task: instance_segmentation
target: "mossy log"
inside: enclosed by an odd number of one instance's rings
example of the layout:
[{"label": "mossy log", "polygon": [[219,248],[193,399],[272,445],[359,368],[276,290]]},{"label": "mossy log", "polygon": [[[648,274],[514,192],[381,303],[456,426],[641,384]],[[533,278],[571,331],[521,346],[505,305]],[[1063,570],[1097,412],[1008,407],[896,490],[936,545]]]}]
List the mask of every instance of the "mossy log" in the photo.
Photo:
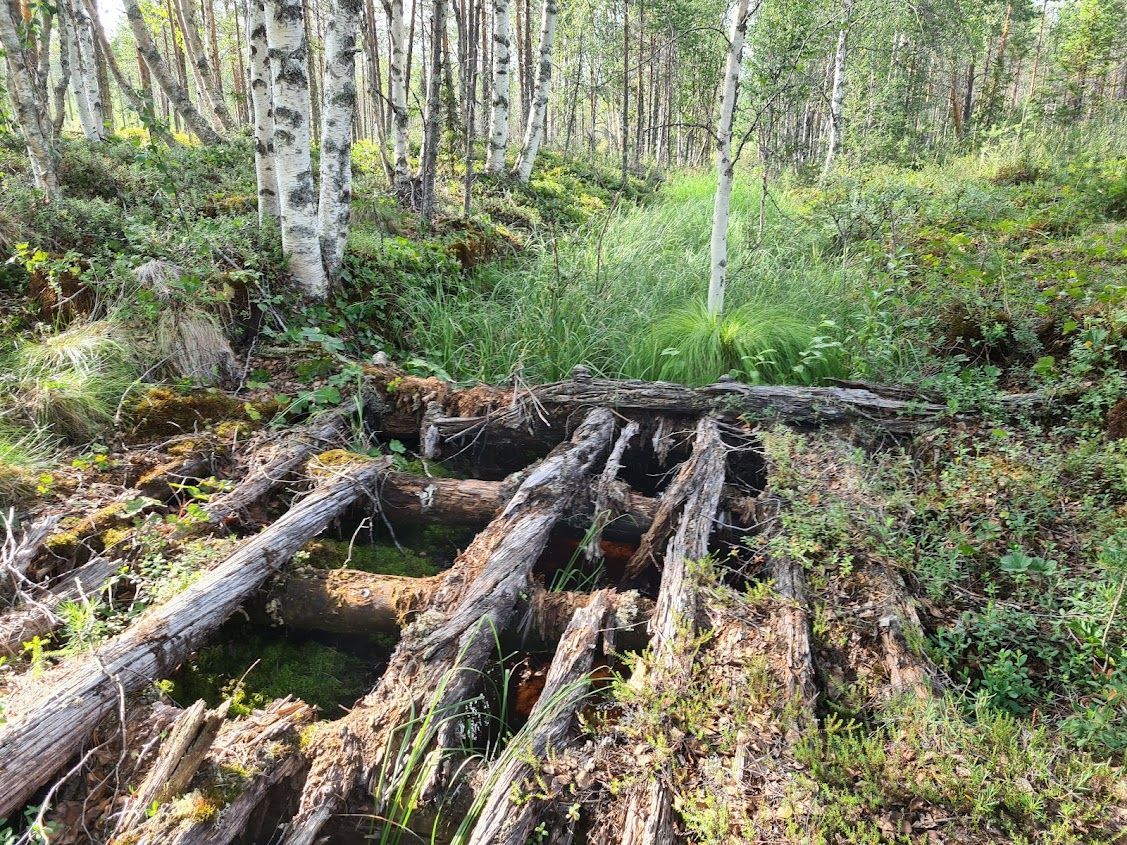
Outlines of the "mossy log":
[{"label": "mossy log", "polygon": [[101,587],[116,571],[117,564],[98,557],[60,579],[57,584],[46,589],[38,588],[32,589],[27,593],[28,599],[21,605],[0,617],[0,655],[14,656],[21,652],[23,644],[36,636],[44,636],[57,629],[62,622],[55,612],[64,601],[79,601],[89,596],[97,594]]},{"label": "mossy log", "polygon": [[306,543],[362,495],[371,494],[387,463],[380,461],[357,461],[350,469],[325,482],[264,531],[243,542],[237,550],[166,603],[150,611],[123,633],[109,640],[87,655],[75,656],[24,687],[9,699],[0,739],[0,817],[18,809],[74,755],[97,723],[116,707],[120,697],[169,675],[180,663],[191,655],[229,616]]},{"label": "mossy log", "polygon": [[[428,606],[444,580],[444,576],[417,578],[378,574],[348,569],[322,570],[303,567],[285,572],[276,579],[262,610],[254,609],[252,619],[263,619],[297,629],[355,635],[396,634]],[[518,627],[514,637],[524,649],[555,648],[575,612],[589,604],[592,594],[580,592],[553,592],[536,585],[530,588],[524,620]],[[647,639],[645,631],[653,606],[651,601],[633,592],[617,597],[614,606],[617,612],[616,627],[620,647],[634,649],[643,647]]]},{"label": "mossy log", "polygon": [[479,798],[482,809],[466,845],[524,845],[530,838],[544,804],[543,799],[518,800],[537,771],[529,760],[539,761],[561,751],[567,743],[574,723],[577,710],[590,690],[592,670],[598,655],[610,653],[614,647],[614,631],[611,623],[614,615],[613,593],[601,590],[592,596],[587,605],[576,610],[562,636],[548,672],[544,687],[524,729],[514,737],[509,746],[485,775],[486,793]]},{"label": "mossy log", "polygon": [[[547,542],[552,528],[569,509],[576,496],[588,490],[590,473],[598,460],[607,454],[615,431],[614,416],[606,409],[591,410],[569,442],[558,447],[524,479],[516,494],[490,524],[457,559],[436,592],[428,610],[406,629],[378,685],[332,728],[318,733],[309,749],[312,761],[297,814],[289,827],[286,845],[311,845],[326,822],[358,787],[370,792],[382,773],[385,786],[403,774],[396,770],[401,761],[386,756],[408,725],[422,713],[437,713],[429,733],[417,739],[438,753],[462,743],[463,720],[455,716],[481,683],[482,673],[495,649],[495,632],[504,631],[515,614],[520,594],[527,590],[531,571]],[[444,766],[436,762],[424,791],[445,777]]]},{"label": "mossy log", "polygon": [[244,841],[266,841],[271,836],[260,837],[252,828],[257,812],[273,786],[298,777],[305,765],[299,749],[301,732],[313,719],[313,709],[301,701],[287,698],[275,701],[243,718],[225,721],[211,740],[190,782],[166,787],[168,797],[184,796],[180,801],[162,800],[148,819],[141,819],[136,829],[124,831],[114,845],[225,845],[240,838]]}]

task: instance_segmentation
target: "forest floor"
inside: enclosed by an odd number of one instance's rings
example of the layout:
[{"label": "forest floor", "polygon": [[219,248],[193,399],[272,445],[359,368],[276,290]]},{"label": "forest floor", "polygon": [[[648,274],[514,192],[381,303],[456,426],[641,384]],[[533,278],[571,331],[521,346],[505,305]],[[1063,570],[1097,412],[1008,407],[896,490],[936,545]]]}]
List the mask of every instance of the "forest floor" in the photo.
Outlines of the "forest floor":
[{"label": "forest floor", "polygon": [[[790,179],[734,197],[731,311],[715,321],[696,306],[707,264],[710,176],[637,176],[623,190],[613,169],[548,153],[530,188],[481,181],[473,219],[443,218],[429,232],[385,195],[374,150],[359,146],[355,221],[341,287],[325,305],[295,307],[285,290],[276,232],[257,230],[248,144],[166,151],[128,143],[65,145],[63,203],[46,208],[21,184],[21,152],[3,151],[0,244],[13,259],[0,270],[5,403],[0,409],[0,501],[7,514],[0,603],[0,787],[3,841],[268,841],[279,822],[310,830],[319,805],[334,807],[329,841],[436,842],[623,841],[624,831],[691,842],[1123,842],[1127,823],[1127,378],[1127,151],[1116,137],[1013,142],[940,164],[860,167],[818,188]],[[154,791],[152,771],[190,756],[173,742],[184,731],[208,740],[175,791]],[[485,601],[495,632],[451,628]],[[465,711],[441,697],[471,674]],[[79,697],[100,726],[70,724]],[[396,737],[378,730],[398,718],[411,727]]]}]

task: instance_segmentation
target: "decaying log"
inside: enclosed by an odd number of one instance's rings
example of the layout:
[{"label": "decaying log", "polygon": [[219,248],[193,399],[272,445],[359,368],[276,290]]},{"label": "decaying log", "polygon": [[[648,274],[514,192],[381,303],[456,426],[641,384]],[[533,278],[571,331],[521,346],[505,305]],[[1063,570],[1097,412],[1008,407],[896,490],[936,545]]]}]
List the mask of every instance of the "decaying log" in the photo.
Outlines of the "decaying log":
[{"label": "decaying log", "polygon": [[237,550],[169,601],[147,613],[137,623],[85,656],[76,656],[16,693],[8,703],[5,723],[0,728],[0,807],[0,817],[18,808],[68,761],[97,723],[115,707],[120,696],[167,676],[298,550],[365,492],[370,494],[387,463],[383,461],[356,461],[322,484],[268,528],[242,543]]},{"label": "decaying log", "polygon": [[804,569],[792,558],[779,556],[772,559],[771,564],[776,591],[782,600],[776,614],[776,628],[785,650],[786,697],[793,709],[793,717],[787,727],[789,740],[793,741],[817,726],[815,709],[819,690],[815,679],[811,634],[811,616],[806,597]]},{"label": "decaying log", "polygon": [[[382,780],[385,784],[397,781],[399,759],[385,759],[397,736],[421,713],[437,713],[431,733],[420,737],[439,754],[458,743],[463,721],[452,717],[478,686],[493,649],[494,633],[506,628],[553,526],[568,510],[578,491],[586,489],[592,467],[609,450],[615,427],[613,415],[603,408],[590,412],[569,442],[558,447],[525,478],[516,494],[496,518],[455,561],[428,609],[405,631],[378,685],[330,730],[319,732],[310,746],[312,761],[298,812],[289,828],[286,845],[308,845],[357,786],[371,789],[385,763],[390,770]],[[434,782],[442,777],[442,765],[434,765]]]},{"label": "decaying log", "polygon": [[164,803],[184,791],[202,764],[226,716],[229,702],[214,710],[208,710],[204,700],[199,700],[180,715],[162,746],[155,763],[130,799],[115,826],[113,839],[132,833],[134,827],[143,820],[151,806]]},{"label": "decaying log", "polygon": [[[707,417],[699,421],[691,458],[680,469],[672,485],[684,491],[676,531],[670,540],[663,564],[661,584],[651,628],[653,638],[650,661],[640,665],[632,682],[659,688],[685,684],[692,672],[692,650],[687,642],[696,636],[701,609],[697,586],[689,565],[708,555],[708,542],[719,505],[725,474],[726,450],[715,419]],[[667,761],[652,773],[647,783],[638,785],[628,794],[624,823],[618,842],[622,845],[661,845],[673,841],[673,796],[671,763]]]},{"label": "decaying log", "polygon": [[37,588],[28,592],[29,599],[20,606],[0,617],[0,655],[14,656],[20,653],[23,644],[36,636],[45,636],[59,627],[61,621],[55,612],[61,603],[68,601],[79,601],[98,593],[101,587],[117,570],[118,564],[98,557],[60,579],[57,584],[45,590]]},{"label": "decaying log", "polygon": [[883,565],[877,565],[879,572],[877,579],[879,589],[884,594],[878,626],[889,678],[888,695],[910,694],[922,698],[930,697],[940,690],[941,685],[933,664],[921,651],[925,635],[915,602],[909,593],[900,573]]},{"label": "decaying log", "polygon": [[598,652],[608,653],[614,648],[613,629],[607,627],[613,615],[613,598],[606,590],[594,595],[587,606],[575,611],[562,637],[549,669],[545,685],[524,729],[518,734],[491,768],[485,779],[487,791],[479,816],[466,845],[525,845],[535,825],[540,802],[521,798],[521,790],[528,790],[527,782],[535,771],[529,760],[542,760],[551,752],[559,752],[567,742],[576,711],[590,690],[590,674]]},{"label": "decaying log", "polygon": [[4,525],[6,536],[0,551],[0,598],[18,593],[25,585],[27,571],[48,537],[59,522],[59,516],[47,516],[30,525],[18,539],[14,534],[12,524],[15,512],[10,509],[4,517]]},{"label": "decaying log", "polygon": [[593,560],[600,556],[599,543],[605,528],[610,523],[617,497],[617,477],[622,468],[623,456],[632,439],[638,434],[639,426],[637,422],[631,421],[622,429],[609,455],[604,468],[596,483],[593,508],[594,512],[586,552],[587,559]]},{"label": "decaying log", "polygon": [[[313,709],[301,701],[288,698],[273,702],[263,710],[256,711],[246,717],[224,722],[191,784],[197,790],[202,790],[220,780],[225,770],[244,773],[236,797],[205,819],[179,816],[174,805],[163,803],[155,814],[131,834],[128,830],[119,842],[134,845],[224,845],[248,834],[247,825],[273,785],[299,775],[305,764],[299,750],[301,730],[313,719]],[[189,785],[167,790],[172,795],[183,793]],[[223,790],[232,788],[228,782]]]},{"label": "decaying log", "polygon": [[357,404],[347,403],[316,418],[302,429],[287,435],[284,440],[269,448],[265,454],[254,456],[255,463],[233,489],[209,501],[203,509],[212,524],[224,524],[238,521],[240,514],[290,479],[293,473],[312,456],[339,442],[357,413]]},{"label": "decaying log", "polygon": [[428,405],[438,401],[446,411],[445,417],[431,411],[427,416],[428,428],[443,438],[476,437],[487,431],[496,439],[519,443],[560,440],[569,417],[591,407],[607,407],[624,414],[696,417],[710,412],[722,418],[778,422],[803,427],[864,423],[895,433],[910,432],[947,414],[945,406],[921,399],[906,399],[856,387],[809,387],[748,385],[726,380],[698,389],[670,383],[592,378],[580,367],[571,379],[524,390],[479,385],[462,392],[436,379],[413,378],[392,367],[370,367],[369,374],[377,389],[393,382],[394,388],[387,398],[389,409],[384,418],[384,431],[393,436],[416,437]]},{"label": "decaying log", "polygon": [[[376,574],[347,569],[323,570],[301,567],[283,572],[272,585],[263,615],[270,620],[296,629],[355,635],[396,634],[430,603],[444,576],[417,578]],[[517,628],[519,643],[527,650],[554,645],[563,634],[574,613],[589,603],[592,594],[579,592],[553,592],[537,585],[530,588],[526,617]],[[653,603],[635,592],[616,596],[616,636],[621,648],[632,649],[642,648],[647,640],[644,628],[652,612]],[[251,618],[259,618],[257,610]]]}]

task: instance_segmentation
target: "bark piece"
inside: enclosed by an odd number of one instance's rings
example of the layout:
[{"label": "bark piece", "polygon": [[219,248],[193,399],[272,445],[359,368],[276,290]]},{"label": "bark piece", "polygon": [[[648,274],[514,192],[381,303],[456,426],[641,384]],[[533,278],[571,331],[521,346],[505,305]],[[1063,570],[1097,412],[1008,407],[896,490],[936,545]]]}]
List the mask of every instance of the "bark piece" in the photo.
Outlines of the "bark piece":
[{"label": "bark piece", "polygon": [[[395,782],[397,760],[384,760],[396,736],[421,712],[439,713],[438,724],[421,740],[441,751],[459,742],[460,720],[445,718],[471,696],[492,653],[493,631],[504,631],[552,528],[566,511],[596,461],[610,448],[615,418],[605,408],[591,411],[568,443],[559,447],[527,477],[505,508],[459,557],[437,591],[429,609],[406,630],[379,684],[330,730],[318,735],[311,746],[312,762],[298,813],[291,825],[286,845],[311,844],[324,824],[358,785],[370,788],[385,762],[392,771],[383,783]],[[435,779],[440,778],[439,766],[434,766]]]},{"label": "bark piece", "polygon": [[576,712],[590,690],[590,674],[599,651],[609,652],[613,647],[613,630],[607,627],[613,616],[613,596],[607,591],[600,591],[593,596],[587,606],[575,611],[562,637],[549,669],[544,687],[524,729],[514,738],[499,760],[493,764],[485,779],[488,790],[479,816],[466,845],[525,845],[533,831],[542,802],[535,800],[517,800],[535,770],[528,760],[543,760],[549,753],[558,752],[566,745]]},{"label": "bark piece", "polygon": [[261,584],[360,496],[371,492],[386,463],[365,460],[320,486],[264,531],[243,543],[237,550],[165,604],[153,609],[127,630],[103,644],[90,654],[64,663],[12,697],[8,704],[5,724],[0,727],[0,781],[6,787],[0,794],[0,816],[18,808],[76,752],[94,726],[116,706],[119,695],[136,690],[167,675],[205,641]]}]

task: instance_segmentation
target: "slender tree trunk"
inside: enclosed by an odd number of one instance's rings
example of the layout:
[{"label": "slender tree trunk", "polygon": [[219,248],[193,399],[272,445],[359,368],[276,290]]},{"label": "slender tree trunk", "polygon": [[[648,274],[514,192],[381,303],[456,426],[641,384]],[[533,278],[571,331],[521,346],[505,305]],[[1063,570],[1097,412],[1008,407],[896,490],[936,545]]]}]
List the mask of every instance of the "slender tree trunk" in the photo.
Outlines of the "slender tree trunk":
[{"label": "slender tree trunk", "polygon": [[715,197],[711,241],[711,268],[707,307],[710,314],[716,317],[723,311],[728,267],[727,241],[731,194],[734,175],[734,163],[732,159],[732,131],[735,108],[737,101],[742,56],[749,19],[749,0],[737,0],[727,55],[720,114],[717,131],[717,188]]},{"label": "slender tree trunk", "polygon": [[394,176],[396,189],[400,189],[410,180],[408,156],[409,152],[407,95],[405,58],[406,48],[404,33],[404,0],[390,0],[389,6],[391,51],[390,74],[390,107],[392,116],[394,147]]},{"label": "slender tree trunk", "polygon": [[97,73],[97,59],[95,54],[93,28],[88,14],[80,2],[67,2],[67,19],[69,26],[66,31],[70,49],[71,84],[83,133],[88,141],[102,141],[105,136],[105,119],[102,100],[102,95]]},{"label": "slender tree trunk", "polygon": [[319,224],[322,257],[328,279],[332,282],[338,278],[349,230],[352,185],[351,152],[353,137],[353,119],[356,105],[355,62],[357,35],[363,0],[334,0],[324,39],[326,66],[324,81],[323,127],[321,134]]},{"label": "slender tree trunk", "polygon": [[1011,31],[1013,6],[1011,1],[1005,6],[1005,15],[996,53],[989,91],[986,100],[984,120],[987,126],[992,126],[996,119],[1002,88],[1002,79],[1004,71],[1006,58],[1006,52]]},{"label": "slender tree trunk", "polygon": [[490,120],[490,132],[487,171],[495,174],[503,171],[509,135],[509,112],[511,80],[511,47],[512,33],[510,17],[511,0],[493,0],[493,36],[492,97]]},{"label": "slender tree trunk", "polygon": [[52,123],[53,135],[58,136],[61,131],[65,118],[67,93],[70,86],[70,65],[66,31],[69,25],[64,6],[60,4],[58,11],[58,54],[60,71],[58,80],[53,90],[54,108]]},{"label": "slender tree trunk", "polygon": [[463,52],[463,99],[465,106],[465,127],[463,215],[469,218],[472,206],[472,188],[474,176],[474,145],[476,133],[476,117],[478,29],[479,16],[477,1],[469,0],[465,23],[465,36]]},{"label": "slender tree trunk", "polygon": [[191,64],[200,103],[212,120],[217,131],[229,131],[234,127],[234,122],[227,107],[217,74],[212,72],[212,66],[209,62],[205,46],[200,35],[196,14],[195,0],[175,0],[186,53]]},{"label": "slender tree trunk", "polygon": [[316,196],[311,168],[310,147],[310,108],[307,51],[302,0],[266,0],[265,7],[273,101],[275,166],[277,176],[283,252],[288,259],[291,272],[304,295],[322,299],[327,293],[328,283],[323,266],[317,227]]},{"label": "slender tree trunk", "polygon": [[964,134],[969,134],[971,130],[971,124],[973,113],[973,99],[975,80],[975,63],[973,58],[968,68],[966,86],[962,108],[962,125]]},{"label": "slender tree trunk", "polygon": [[839,34],[833,62],[833,77],[830,104],[829,136],[825,160],[821,176],[823,183],[829,175],[833,162],[841,147],[844,129],[845,80],[849,33],[854,0],[844,0],[843,9],[843,22]]},{"label": "slender tree trunk", "polygon": [[149,71],[159,87],[171,102],[177,113],[182,116],[190,129],[204,144],[219,144],[222,140],[221,136],[213,130],[208,122],[191,102],[186,89],[174,78],[152,39],[147,25],[144,20],[139,0],[124,0],[125,11],[139,51],[144,59]]},{"label": "slender tree trunk", "polygon": [[303,14],[303,23],[306,45],[307,75],[311,116],[310,129],[312,133],[312,143],[318,143],[321,125],[321,87],[319,83],[318,62],[316,56],[316,48],[318,43],[314,37],[311,3],[307,0],[302,4]]},{"label": "slender tree trunk", "polygon": [[622,187],[626,188],[629,168],[628,151],[629,99],[630,38],[629,33],[629,0],[623,0],[623,43],[621,129],[621,165]]},{"label": "slender tree trunk", "polygon": [[7,88],[15,108],[15,117],[20,127],[29,156],[34,184],[51,201],[58,200],[61,196],[57,175],[57,161],[51,124],[46,120],[43,105],[38,99],[34,66],[29,63],[29,58],[19,34],[19,24],[7,0],[0,0],[0,45],[4,49],[8,71]]},{"label": "slender tree trunk", "polygon": [[525,137],[514,173],[521,182],[527,183],[544,133],[545,121],[551,86],[553,41],[558,15],[558,0],[544,0],[542,10],[536,88],[526,125]]},{"label": "slender tree trunk", "polygon": [[427,93],[424,124],[424,139],[420,174],[422,186],[421,215],[424,226],[429,226],[433,216],[435,205],[435,187],[439,138],[439,123],[441,108],[441,92],[443,53],[441,46],[444,31],[447,0],[435,0],[432,15],[431,40],[431,59],[427,81]]},{"label": "slender tree trunk", "polygon": [[264,0],[246,0],[246,23],[250,76],[250,95],[254,124],[255,162],[258,197],[259,224],[279,217],[279,203],[277,177],[275,165],[272,77],[268,51]]}]

